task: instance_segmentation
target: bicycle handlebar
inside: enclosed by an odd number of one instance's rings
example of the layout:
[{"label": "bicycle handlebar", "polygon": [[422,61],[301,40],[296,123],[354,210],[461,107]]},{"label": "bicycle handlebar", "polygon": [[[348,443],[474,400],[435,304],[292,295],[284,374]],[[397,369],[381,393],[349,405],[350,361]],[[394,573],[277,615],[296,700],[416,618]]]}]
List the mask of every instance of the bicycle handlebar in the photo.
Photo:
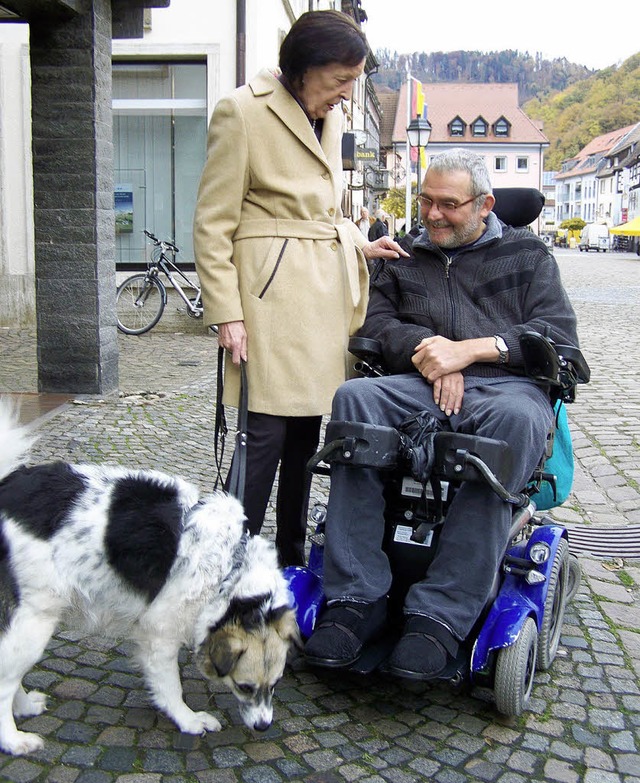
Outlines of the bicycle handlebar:
[{"label": "bicycle handlebar", "polygon": [[164,240],[159,240],[155,235],[148,231],[149,230],[144,229],[143,232],[155,245],[160,247],[162,251],[168,250],[173,253],[178,253],[179,251],[176,245],[172,242]]}]

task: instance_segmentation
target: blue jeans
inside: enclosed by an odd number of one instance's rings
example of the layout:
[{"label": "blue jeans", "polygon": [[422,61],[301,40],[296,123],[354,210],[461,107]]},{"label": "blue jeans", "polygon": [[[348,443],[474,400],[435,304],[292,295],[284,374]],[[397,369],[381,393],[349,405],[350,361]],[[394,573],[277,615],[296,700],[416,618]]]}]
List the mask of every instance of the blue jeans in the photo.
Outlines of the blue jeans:
[{"label": "blue jeans", "polygon": [[[405,599],[404,612],[427,616],[445,625],[459,641],[467,637],[487,601],[496,572],[508,542],[512,508],[484,484],[464,482],[452,502],[440,535],[437,551],[425,578],[411,587]],[[388,560],[382,548],[384,529],[383,477],[378,470],[333,464],[331,471],[331,487],[327,511],[324,559],[324,588],[328,601],[343,598],[371,602],[386,594],[390,589],[392,577]],[[466,378],[464,399],[459,413],[448,417],[451,430],[506,441],[511,447],[514,465],[506,488],[517,492],[524,487],[543,453],[553,414],[546,392],[527,379],[511,378],[490,379]],[[448,419],[433,401],[432,388],[418,373],[348,381],[339,388],[333,401],[332,418],[341,421],[354,421],[395,427],[414,413],[427,410],[441,420]]]}]

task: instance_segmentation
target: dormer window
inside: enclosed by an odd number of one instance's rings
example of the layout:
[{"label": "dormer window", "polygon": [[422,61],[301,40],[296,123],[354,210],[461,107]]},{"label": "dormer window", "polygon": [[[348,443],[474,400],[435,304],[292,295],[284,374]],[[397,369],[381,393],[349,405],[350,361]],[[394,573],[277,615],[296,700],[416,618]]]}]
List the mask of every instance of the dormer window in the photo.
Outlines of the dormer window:
[{"label": "dormer window", "polygon": [[466,129],[466,125],[462,119],[458,116],[449,123],[449,135],[452,137],[463,137]]},{"label": "dormer window", "polygon": [[471,128],[473,137],[483,136],[487,137],[488,131],[488,123],[482,117],[478,117],[472,124]]},{"label": "dormer window", "polygon": [[493,130],[494,136],[500,138],[500,137],[504,138],[510,136],[510,130],[511,124],[502,116],[494,123]]}]

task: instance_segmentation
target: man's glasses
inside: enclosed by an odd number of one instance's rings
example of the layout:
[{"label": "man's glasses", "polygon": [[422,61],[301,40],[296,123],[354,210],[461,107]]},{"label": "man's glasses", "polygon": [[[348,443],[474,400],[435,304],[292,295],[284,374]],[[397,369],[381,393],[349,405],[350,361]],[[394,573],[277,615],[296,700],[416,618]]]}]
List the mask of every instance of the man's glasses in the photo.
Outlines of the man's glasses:
[{"label": "man's glasses", "polygon": [[476,195],[463,202],[445,201],[439,202],[421,194],[417,196],[418,202],[429,212],[435,206],[439,212],[454,212],[466,205],[474,201],[483,194]]}]

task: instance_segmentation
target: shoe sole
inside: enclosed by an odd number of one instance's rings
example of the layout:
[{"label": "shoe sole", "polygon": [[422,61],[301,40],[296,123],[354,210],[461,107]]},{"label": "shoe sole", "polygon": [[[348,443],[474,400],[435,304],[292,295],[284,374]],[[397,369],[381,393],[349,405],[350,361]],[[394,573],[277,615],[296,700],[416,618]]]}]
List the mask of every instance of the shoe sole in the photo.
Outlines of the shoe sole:
[{"label": "shoe sole", "polygon": [[305,654],[305,659],[309,664],[320,667],[335,669],[347,668],[355,663],[360,658],[361,649],[355,657],[348,659],[334,659],[322,658]]}]

